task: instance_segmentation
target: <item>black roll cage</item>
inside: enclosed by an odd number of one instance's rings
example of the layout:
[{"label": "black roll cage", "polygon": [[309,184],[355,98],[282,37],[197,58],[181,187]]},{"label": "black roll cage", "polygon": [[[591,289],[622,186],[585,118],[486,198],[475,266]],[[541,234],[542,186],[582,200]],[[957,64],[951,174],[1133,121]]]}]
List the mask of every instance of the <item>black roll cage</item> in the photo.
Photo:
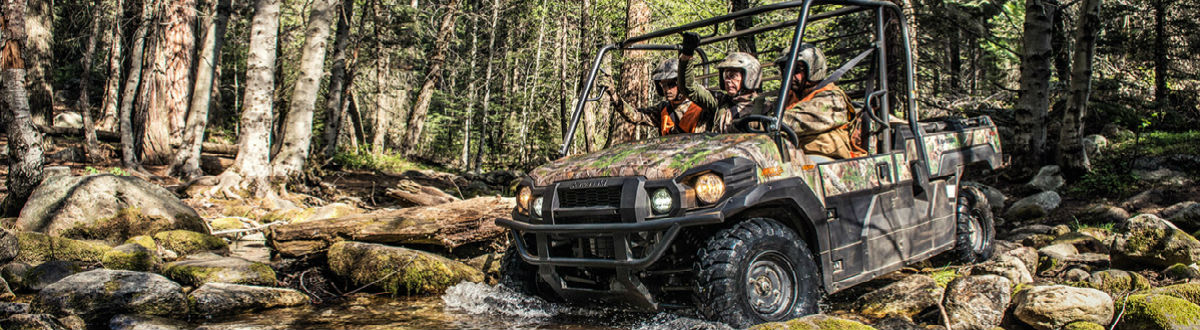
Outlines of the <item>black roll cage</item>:
[{"label": "black roll cage", "polygon": [[[904,114],[917,142],[923,140],[916,112],[912,60],[907,23],[908,18],[904,16],[898,6],[890,2],[874,0],[799,0],[781,2],[747,9],[678,26],[659,30],[628,38],[618,43],[603,46],[596,55],[586,81],[581,87],[574,109],[568,131],[560,150],[560,156],[565,156],[571,148],[578,122],[587,103],[600,100],[607,87],[602,87],[598,96],[590,97],[603,58],[611,50],[679,50],[679,45],[643,44],[639,43],[696,29],[712,27],[714,33],[702,37],[700,46],[728,40],[741,36],[757,34],[789,27],[795,27],[788,53],[790,57],[786,69],[780,72],[793,72],[797,54],[804,38],[804,34],[809,23],[874,9],[876,18],[875,31],[876,37],[872,46],[878,54],[878,68],[876,72],[880,83],[879,90],[868,95],[865,109],[873,109],[869,105],[872,98],[878,99],[881,104],[879,108],[882,114],[875,114],[868,110],[867,114],[883,124],[881,136],[886,140],[879,144],[886,151],[891,148],[890,126],[886,124],[889,109],[887,93],[887,60],[884,34],[885,24],[885,10],[889,10],[900,20],[899,29],[903,40],[906,92]],[[801,7],[799,17],[795,20],[779,22],[735,31],[722,35],[716,35],[720,24],[763,13]],[[774,106],[774,120],[779,123],[784,110],[787,93],[792,82],[792,74],[781,74],[778,102]],[[780,125],[776,124],[768,128],[785,161],[789,158]],[[845,7],[809,16],[812,5],[841,5]],[[916,143],[920,156],[925,154],[925,143]],[[697,49],[702,62],[708,62],[707,54]]]}]

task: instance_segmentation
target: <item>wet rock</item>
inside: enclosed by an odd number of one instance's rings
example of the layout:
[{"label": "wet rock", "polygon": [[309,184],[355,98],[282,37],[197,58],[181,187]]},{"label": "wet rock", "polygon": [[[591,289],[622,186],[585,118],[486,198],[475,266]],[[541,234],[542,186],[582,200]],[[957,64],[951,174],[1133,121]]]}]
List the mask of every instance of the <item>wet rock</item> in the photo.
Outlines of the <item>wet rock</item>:
[{"label": "wet rock", "polygon": [[350,240],[375,243],[432,245],[451,250],[468,245],[480,245],[503,239],[506,232],[494,224],[494,219],[509,216],[516,202],[513,198],[481,197],[434,206],[379,211],[339,218],[273,226],[268,236],[269,244],[274,250],[285,256],[299,256],[319,252],[327,248],[332,243],[343,240]]},{"label": "wet rock", "polygon": [[263,285],[276,285],[277,279],[274,271],[269,265],[235,257],[211,257],[209,258],[189,258],[185,260],[168,263],[163,267],[162,274],[182,284],[196,286],[212,282]]},{"label": "wet rock", "polygon": [[84,176],[55,176],[46,178],[35,190],[21,211],[16,226],[19,230],[40,232],[69,238],[103,240],[116,244],[133,236],[174,229],[183,229],[207,233],[208,229],[196,211],[181,202],[174,194],[159,186],[136,177],[105,174]]},{"label": "wet rock", "polygon": [[199,232],[183,230],[168,231],[160,232],[153,235],[153,239],[156,244],[164,249],[173,251],[181,255],[185,255],[200,252],[207,252],[212,251],[220,254],[224,254],[228,253],[228,244],[221,238],[208,234]]},{"label": "wet rock", "polygon": [[463,281],[478,282],[483,281],[483,275],[479,270],[456,261],[421,251],[378,244],[344,241],[335,244],[330,248],[327,257],[331,269],[336,275],[349,279],[355,286],[371,284],[393,294],[440,293],[450,286]]},{"label": "wet rock", "polygon": [[73,275],[82,271],[81,267],[70,261],[48,261],[30,269],[25,275],[23,283],[26,290],[31,291],[38,291],[71,275]]},{"label": "wet rock", "polygon": [[144,315],[119,314],[113,317],[108,324],[110,330],[187,330],[193,328],[185,322],[167,318]]},{"label": "wet rock", "polygon": [[112,248],[102,243],[76,240],[51,236],[33,232],[18,232],[17,237],[20,250],[15,260],[21,262],[33,264],[54,260],[66,260],[86,262],[99,262],[103,254]]},{"label": "wet rock", "polygon": [[157,255],[152,251],[143,246],[131,243],[127,243],[116,247],[104,254],[101,260],[102,264],[105,268],[112,269],[139,271],[150,271],[155,270],[161,261]]},{"label": "wet rock", "polygon": [[1175,264],[1165,269],[1162,274],[1169,279],[1178,280],[1183,280],[1200,279],[1200,267],[1195,264],[1188,265],[1180,264]]},{"label": "wet rock", "polygon": [[188,297],[191,304],[193,314],[202,315],[225,315],[250,312],[265,309],[303,305],[309,303],[308,296],[298,291],[291,289],[275,288],[223,283],[207,283],[190,293]]},{"label": "wet rock", "polygon": [[32,267],[26,263],[18,262],[13,262],[0,267],[0,276],[4,279],[11,289],[16,290],[21,290],[24,286],[24,276]]},{"label": "wet rock", "polygon": [[1008,221],[1022,221],[1034,219],[1046,216],[1051,211],[1057,208],[1061,202],[1061,198],[1057,192],[1051,191],[1045,191],[1027,197],[1017,201],[1006,211],[1005,216]]},{"label": "wet rock", "polygon": [[1163,216],[1182,230],[1190,232],[1200,230],[1200,203],[1192,202],[1185,202],[1176,204],[1162,211]]},{"label": "wet rock", "polygon": [[1139,274],[1115,269],[1092,272],[1087,281],[1090,287],[1103,291],[1110,294],[1110,296],[1119,296],[1126,293],[1143,290],[1150,287],[1150,283],[1146,278]]},{"label": "wet rock", "polygon": [[65,330],[72,329],[65,326],[57,319],[53,315],[45,314],[16,314],[8,317],[0,321],[0,328],[8,330]]},{"label": "wet rock", "polygon": [[1114,314],[1114,307],[1112,298],[1104,292],[1096,289],[1080,288],[1062,285],[1031,286],[1016,293],[1013,302],[1015,306],[1014,314],[1017,318],[1039,330],[1046,330],[1057,329],[1073,322],[1080,321],[1092,322],[1100,324],[1107,324],[1111,321]]},{"label": "wet rock", "polygon": [[463,262],[483,272],[485,275],[499,277],[501,255],[498,253],[488,253],[483,255],[477,256],[464,261]]},{"label": "wet rock", "polygon": [[783,322],[775,322],[756,325],[749,328],[751,330],[875,330],[875,328],[855,321],[844,319],[823,314],[814,314]]},{"label": "wet rock", "polygon": [[1112,260],[1115,266],[1124,268],[1129,266],[1140,267],[1152,266],[1167,267],[1176,263],[1192,264],[1200,260],[1200,240],[1177,228],[1171,223],[1153,215],[1144,214],[1128,219],[1124,222],[1118,224],[1118,231],[1124,232],[1115,236],[1112,248]]},{"label": "wet rock", "polygon": [[1105,244],[1099,239],[1091,235],[1080,232],[1071,232],[1060,236],[1051,242],[1052,245],[1063,244],[1068,244],[1074,247],[1080,252],[1102,253],[1106,254],[1109,253],[1109,246]]},{"label": "wet rock", "polygon": [[1082,269],[1078,268],[1072,268],[1066,272],[1063,278],[1067,281],[1072,282],[1084,282],[1090,277],[1090,273]]},{"label": "wet rock", "polygon": [[459,199],[437,188],[420,184],[411,180],[400,180],[395,187],[386,189],[386,194],[396,200],[404,207],[421,206],[432,206],[459,201]]},{"label": "wet rock", "polygon": [[1013,282],[1004,277],[995,275],[978,275],[958,278],[950,282],[947,286],[943,303],[952,329],[987,329],[998,326],[1001,322],[1011,298]]},{"label": "wet rock", "polygon": [[1130,217],[1129,212],[1122,208],[1115,206],[1104,204],[1094,204],[1087,207],[1082,211],[1076,214],[1076,218],[1081,222],[1094,224],[1113,223],[1120,222]]},{"label": "wet rock", "polygon": [[1032,273],[1027,267],[1025,263],[1016,257],[1008,255],[1000,255],[993,259],[976,265],[971,267],[969,273],[972,275],[984,275],[989,274],[998,275],[1007,278],[1012,284],[1021,284],[1033,282]]},{"label": "wet rock", "polygon": [[1049,165],[1041,167],[1037,174],[1025,185],[1027,190],[1038,192],[1054,191],[1061,187],[1065,184],[1065,180],[1058,165]]},{"label": "wet rock", "polygon": [[1083,137],[1082,141],[1085,151],[1090,158],[1094,158],[1100,156],[1103,150],[1107,149],[1108,145],[1108,139],[1102,135],[1097,134],[1094,134]]},{"label": "wet rock", "polygon": [[1125,310],[1121,320],[1117,325],[1116,330],[1162,330],[1189,329],[1200,323],[1200,306],[1187,300],[1163,294],[1135,294],[1128,297],[1123,304]]},{"label": "wet rock", "polygon": [[69,276],[43,289],[33,300],[30,308],[35,312],[78,315],[90,321],[105,320],[111,315],[118,314],[174,315],[184,313],[188,310],[180,285],[156,274],[119,270],[98,269]]},{"label": "wet rock", "polygon": [[861,296],[856,303],[858,314],[871,318],[880,319],[891,316],[910,319],[922,311],[936,305],[941,300],[943,291],[934,279],[928,276],[916,274]]}]

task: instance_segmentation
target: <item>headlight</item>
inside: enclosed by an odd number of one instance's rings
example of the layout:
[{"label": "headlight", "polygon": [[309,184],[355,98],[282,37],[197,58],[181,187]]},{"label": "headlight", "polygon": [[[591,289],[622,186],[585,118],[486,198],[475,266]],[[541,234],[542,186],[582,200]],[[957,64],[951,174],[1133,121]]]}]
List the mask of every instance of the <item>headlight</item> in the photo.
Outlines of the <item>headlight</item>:
[{"label": "headlight", "polygon": [[518,197],[518,209],[529,210],[529,204],[531,197],[531,189],[527,186],[523,187],[519,190]]},{"label": "headlight", "polygon": [[708,173],[698,177],[695,182],[695,189],[697,197],[702,203],[709,204],[716,203],[725,194],[725,185],[720,177],[712,173]]},{"label": "headlight", "polygon": [[534,215],[538,217],[541,217],[542,215],[543,197],[540,196],[535,199],[534,199],[533,203],[531,207],[532,210]]},{"label": "headlight", "polygon": [[663,188],[660,188],[653,192],[651,199],[651,207],[655,214],[664,214],[670,211],[673,202],[673,198],[667,189]]}]

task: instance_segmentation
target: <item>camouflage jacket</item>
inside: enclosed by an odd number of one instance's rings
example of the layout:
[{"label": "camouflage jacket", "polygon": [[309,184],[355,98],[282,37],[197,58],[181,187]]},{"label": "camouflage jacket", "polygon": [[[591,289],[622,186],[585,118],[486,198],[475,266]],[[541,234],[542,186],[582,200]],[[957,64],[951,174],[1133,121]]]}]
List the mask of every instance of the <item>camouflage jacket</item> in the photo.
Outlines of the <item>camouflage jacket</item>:
[{"label": "camouflage jacket", "polygon": [[680,72],[676,80],[681,92],[703,109],[714,113],[713,116],[712,131],[719,133],[735,132],[733,121],[743,116],[762,112],[766,107],[766,98],[755,93],[748,95],[730,96],[723,92],[714,93],[695,81],[689,59],[680,58],[679,63]]},{"label": "camouflage jacket", "polygon": [[820,90],[814,91],[804,98],[797,100],[795,94],[789,94],[788,104],[784,113],[783,119],[786,124],[795,130],[799,138],[801,147],[806,153],[823,155],[837,159],[854,158],[854,149],[849,136],[849,123],[853,118],[855,111],[844,91],[831,83]]},{"label": "camouflage jacket", "polygon": [[[662,101],[648,107],[636,108],[621,100],[617,107],[622,116],[632,124],[655,127],[663,135],[678,133],[702,133],[710,130],[713,115],[712,111],[707,111],[702,107],[690,100],[686,100],[672,107],[674,114],[673,118],[677,118],[680,123],[670,123],[666,130],[663,125],[667,125],[663,117],[663,110],[671,106],[669,102]],[[680,127],[682,129],[674,129],[670,126]]]}]

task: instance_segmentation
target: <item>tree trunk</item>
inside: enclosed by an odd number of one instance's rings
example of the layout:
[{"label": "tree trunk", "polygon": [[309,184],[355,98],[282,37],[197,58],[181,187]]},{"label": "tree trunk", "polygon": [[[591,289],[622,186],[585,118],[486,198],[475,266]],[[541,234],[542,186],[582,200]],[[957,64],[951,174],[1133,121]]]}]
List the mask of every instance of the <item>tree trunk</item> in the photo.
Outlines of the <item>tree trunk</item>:
[{"label": "tree trunk", "polygon": [[[577,88],[574,89],[577,94],[582,90],[582,86],[585,82],[586,77],[583,73],[590,69],[592,62],[590,50],[592,49],[590,42],[592,36],[590,32],[591,10],[591,5],[590,0],[583,0],[579,3],[581,4],[579,32],[580,36],[578,45],[579,49],[578,68],[579,78],[576,84]],[[584,151],[589,154],[594,151],[595,142],[594,138],[595,128],[594,107],[589,107],[588,103],[585,99],[581,98],[575,101],[583,103],[583,119]],[[590,95],[585,95],[585,97],[590,97]]]},{"label": "tree trunk", "polygon": [[106,38],[110,45],[108,61],[108,76],[106,81],[100,113],[99,128],[106,130],[112,130],[119,106],[119,92],[122,67],[122,48],[123,34],[121,28],[121,23],[123,4],[122,0],[108,1],[111,5],[111,25],[106,34]]},{"label": "tree trunk", "polygon": [[[272,116],[272,106],[275,87],[275,71],[276,53],[280,16],[281,0],[256,0],[254,4],[255,11],[251,24],[249,51],[247,60],[246,83],[239,138],[239,151],[233,166],[221,175],[238,182],[239,187],[249,189],[258,196],[270,195],[268,180],[270,173],[269,159]],[[223,179],[223,185],[229,182]]]},{"label": "tree trunk", "polygon": [[1159,115],[1159,120],[1161,120],[1170,103],[1168,98],[1170,91],[1167,84],[1169,64],[1167,56],[1168,50],[1166,43],[1167,36],[1165,31],[1166,19],[1167,2],[1163,0],[1152,0],[1154,10],[1155,24],[1154,28],[1155,32],[1154,49],[1153,47],[1154,64],[1155,108]]},{"label": "tree trunk", "polygon": [[55,103],[53,87],[50,83],[54,59],[52,46],[53,38],[53,12],[54,0],[28,0],[27,17],[25,21],[26,35],[25,56],[28,63],[26,80],[29,102],[33,123],[40,125],[51,125],[54,115],[53,111]]},{"label": "tree trunk", "polygon": [[158,42],[153,53],[152,70],[144,72],[142,93],[145,117],[142,152],[144,162],[154,164],[168,164],[173,154],[170,145],[179,143],[185,124],[192,86],[191,77],[195,36],[194,30],[196,17],[195,0],[174,0],[166,4],[166,11],[154,22],[162,27],[161,31],[156,31],[154,41]]},{"label": "tree trunk", "polygon": [[312,5],[303,51],[300,62],[299,75],[295,84],[287,117],[285,119],[282,149],[272,161],[273,174],[278,177],[289,176],[299,173],[306,163],[311,146],[313,115],[324,67],[325,51],[336,4],[335,0],[315,0]]},{"label": "tree trunk", "polygon": [[[383,72],[390,67],[384,62],[388,55],[384,53],[381,38],[375,38],[375,52],[376,56],[375,67],[375,86],[374,109],[375,113],[374,124],[374,134],[372,140],[372,151],[375,153],[382,153],[384,149],[386,136],[388,116],[380,99],[384,96],[383,87],[385,83]],[[383,10],[379,1],[374,2],[373,22],[375,35],[379,36],[381,32],[380,26],[382,23],[380,18]]]},{"label": "tree trunk", "polygon": [[231,9],[231,0],[219,0],[214,3],[210,0],[205,5],[208,14],[200,24],[204,29],[203,39],[196,63],[195,82],[193,86],[190,105],[183,137],[180,146],[176,151],[171,170],[172,174],[187,180],[203,175],[200,163],[201,149],[215,85],[216,68],[219,61],[225,33]]},{"label": "tree trunk", "polygon": [[[476,60],[479,56],[471,56],[468,72],[468,84],[467,88],[468,92],[467,107],[465,118],[466,121],[463,130],[463,136],[461,156],[461,163],[464,170],[470,168],[470,159],[471,129],[474,112],[474,107],[477,95],[476,81],[475,77],[476,71]],[[478,19],[472,14],[472,26],[471,35],[472,37],[470,54],[478,54]]]},{"label": "tree trunk", "polygon": [[138,29],[134,33],[129,67],[130,71],[127,75],[120,110],[118,114],[121,138],[122,152],[122,166],[130,170],[141,170],[141,161],[138,156],[140,152],[135,138],[133,120],[134,104],[143,74],[145,46],[152,20],[154,7],[151,1],[143,1],[143,7]]},{"label": "tree trunk", "polygon": [[951,33],[948,53],[950,69],[950,85],[948,89],[954,94],[956,94],[962,91],[962,66],[960,46],[962,42],[962,29],[958,28],[954,28],[954,32]]},{"label": "tree trunk", "polygon": [[16,216],[36,187],[42,180],[43,154],[41,136],[34,128],[25,82],[25,62],[23,57],[25,38],[25,0],[4,0],[1,15],[2,20],[3,50],[0,54],[0,66],[3,87],[0,91],[3,109],[10,113],[6,128],[8,138],[8,174],[6,182],[8,194],[0,205],[5,216]]},{"label": "tree trunk", "polygon": [[[648,96],[652,87],[650,79],[652,64],[647,52],[634,51],[622,53],[626,60],[622,62],[620,87],[618,91],[624,101],[630,104],[640,105],[649,104]],[[626,26],[628,31],[627,35],[633,36],[643,34],[650,28],[651,12],[644,0],[628,0]],[[612,123],[617,126],[614,136],[615,143],[635,140],[637,136],[637,125],[624,120],[618,120]],[[739,49],[743,46],[754,47],[754,38],[746,40],[739,39]],[[734,10],[738,10],[737,5],[748,5],[747,0],[733,0]],[[735,22],[735,27],[740,23]]]},{"label": "tree trunk", "polygon": [[435,87],[439,80],[442,73],[442,67],[446,59],[446,52],[454,37],[453,33],[457,12],[457,0],[447,0],[446,11],[443,17],[435,43],[434,49],[429,61],[429,69],[424,83],[421,88],[415,105],[409,119],[403,145],[409,146],[406,150],[406,154],[412,154],[420,149],[415,147],[420,145],[420,139],[426,117]]},{"label": "tree trunk", "polygon": [[1060,3],[1056,0],[1050,0],[1045,3],[1054,5],[1056,9],[1052,17],[1053,31],[1052,44],[1051,48],[1054,49],[1054,57],[1053,61],[1055,72],[1060,84],[1064,85],[1069,84],[1071,72],[1070,69],[1070,63],[1069,38],[1067,29],[1065,25],[1066,7],[1062,7]]},{"label": "tree trunk", "polygon": [[1094,57],[1096,40],[1100,25],[1099,14],[1100,0],[1084,0],[1080,9],[1075,36],[1075,44],[1071,83],[1068,94],[1067,107],[1064,115],[1060,133],[1058,162],[1064,173],[1071,178],[1077,178],[1083,174],[1091,171],[1090,163],[1082,143],[1083,125],[1083,119],[1086,114],[1091,88],[1092,64]]},{"label": "tree trunk", "polygon": [[1021,86],[1014,114],[1018,123],[1014,141],[1014,155],[1029,156],[1027,164],[1036,166],[1044,159],[1046,135],[1046,121],[1049,104],[1049,83],[1051,71],[1051,62],[1053,55],[1051,46],[1052,18],[1055,7],[1040,0],[1027,0],[1026,5],[1023,42],[1023,52],[1021,68]]},{"label": "tree trunk", "polygon": [[[645,28],[643,27],[635,33],[633,29],[632,20],[634,16],[633,9],[635,1],[644,9],[644,13],[641,13],[647,20],[641,24],[647,24],[650,16],[649,9],[642,0],[628,0],[630,10],[628,11],[627,26],[628,31],[627,35],[632,36],[643,34]],[[757,56],[757,49],[754,35],[745,35],[737,38],[738,50],[744,52]],[[754,19],[751,15],[746,17],[735,20],[734,25],[734,30],[744,30],[754,27]],[[730,0],[730,13],[750,8],[750,0]],[[628,126],[635,126],[631,124]]]},{"label": "tree trunk", "polygon": [[89,89],[96,47],[102,19],[103,6],[97,3],[91,16],[90,31],[85,46],[85,50],[80,63],[83,71],[80,77],[80,95],[76,105],[76,111],[80,113],[83,119],[84,139],[83,151],[88,163],[100,161],[99,147],[95,130],[95,123],[90,102]]},{"label": "tree trunk", "polygon": [[487,68],[485,72],[484,87],[485,91],[484,95],[481,120],[479,127],[480,134],[478,140],[478,147],[476,151],[475,160],[473,171],[480,174],[486,148],[486,136],[490,101],[492,88],[490,82],[492,81],[494,56],[496,51],[495,42],[497,32],[498,15],[500,7],[499,0],[493,0],[488,48],[489,52],[488,59]]},{"label": "tree trunk", "polygon": [[542,58],[544,48],[543,45],[546,27],[544,15],[539,22],[539,29],[537,43],[533,46],[536,48],[535,63],[531,76],[532,84],[527,90],[527,105],[522,110],[520,128],[520,139],[521,143],[519,153],[519,160],[522,165],[527,164],[529,159],[528,150],[528,127],[529,123],[528,116],[530,110],[534,109],[535,100],[538,96],[538,88],[540,85],[540,74]]},{"label": "tree trunk", "polygon": [[354,0],[344,0],[341,7],[338,11],[339,17],[334,45],[333,60],[325,108],[327,112],[324,136],[325,144],[324,154],[327,159],[331,159],[336,154],[343,118],[344,101],[346,90],[346,48],[349,43],[350,21],[353,14]]}]

